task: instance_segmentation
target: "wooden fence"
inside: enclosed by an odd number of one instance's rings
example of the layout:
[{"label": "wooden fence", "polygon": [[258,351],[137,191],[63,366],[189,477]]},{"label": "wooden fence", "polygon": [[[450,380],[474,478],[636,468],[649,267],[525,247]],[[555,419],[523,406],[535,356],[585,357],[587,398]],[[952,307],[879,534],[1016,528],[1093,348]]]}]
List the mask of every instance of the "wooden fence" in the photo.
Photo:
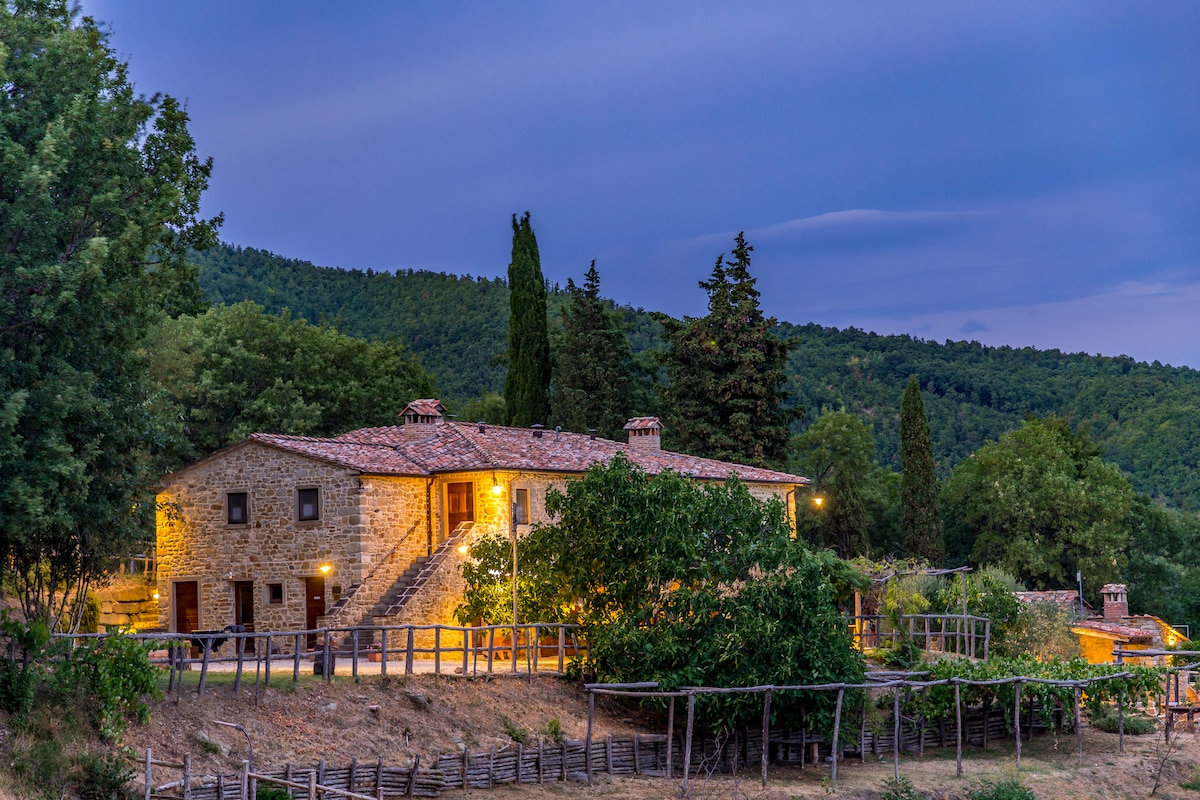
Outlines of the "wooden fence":
[{"label": "wooden fence", "polygon": [[[529,745],[519,744],[477,752],[439,754],[427,761],[419,756],[408,766],[385,766],[381,760],[331,767],[323,761],[307,766],[287,765],[281,769],[252,771],[247,761],[237,773],[214,776],[193,775],[188,757],[181,764],[155,760],[150,750],[137,761],[144,766],[146,800],[174,798],[185,800],[243,800],[254,797],[255,784],[284,785],[297,800],[346,797],[375,799],[411,796],[439,796],[446,790],[567,781],[587,782],[597,775],[681,776],[688,775],[745,770],[763,762],[763,732],[753,730],[698,742],[689,750],[686,731],[553,742],[543,741]],[[881,730],[861,729],[856,752],[862,759],[894,749],[903,753],[923,753],[926,747],[948,746],[956,735],[952,718],[926,722],[905,717],[900,725],[885,724]],[[767,729],[767,756],[771,764],[799,766],[801,770],[828,762],[834,746],[820,736],[803,730]],[[974,707],[963,714],[963,741],[985,747],[1010,735],[1006,714]],[[1026,736],[1048,728],[1041,714],[1036,712],[1021,728]]]},{"label": "wooden fence", "polygon": [[962,614],[920,615],[901,615],[898,627],[885,615],[861,615],[848,618],[856,648],[862,651],[895,644],[904,633],[918,648],[930,652],[964,656],[986,660],[990,655],[990,632],[991,622],[989,618]]},{"label": "wooden fence", "polygon": [[[199,670],[197,691],[204,692],[211,669],[234,672],[234,689],[239,691],[246,673],[252,670],[256,687],[260,679],[268,687],[280,664],[298,681],[304,664],[328,681],[339,671],[354,677],[364,674],[410,674],[421,672],[456,675],[563,673],[569,660],[577,655],[586,656],[586,645],[580,643],[576,624],[540,624],[469,627],[434,625],[365,626],[278,632],[244,632],[210,631],[189,633],[136,633],[129,636],[152,647],[151,662],[169,668],[168,692],[182,690],[184,673]],[[108,634],[54,634],[58,637],[76,642],[103,637]],[[305,649],[309,640],[318,642],[314,648]],[[291,652],[279,652],[281,643]]]}]

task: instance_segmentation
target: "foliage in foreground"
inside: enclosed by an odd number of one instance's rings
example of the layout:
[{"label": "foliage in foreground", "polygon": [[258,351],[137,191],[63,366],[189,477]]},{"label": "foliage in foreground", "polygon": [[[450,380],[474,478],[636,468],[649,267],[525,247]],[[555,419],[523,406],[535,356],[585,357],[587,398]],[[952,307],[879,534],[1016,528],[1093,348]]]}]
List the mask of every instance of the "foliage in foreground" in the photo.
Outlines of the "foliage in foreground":
[{"label": "foliage in foreground", "polygon": [[5,643],[13,646],[14,658],[0,660],[0,708],[10,714],[13,734],[12,767],[17,778],[53,797],[64,796],[71,790],[81,797],[124,798],[128,792],[123,788],[133,773],[110,747],[118,740],[132,717],[145,722],[151,710],[146,698],[157,696],[156,669],[148,662],[148,647],[120,634],[84,641],[72,649],[66,640],[51,640],[48,629],[39,622],[27,624],[4,617],[0,621]]},{"label": "foliage in foreground", "polygon": [[[613,682],[654,680],[667,689],[683,686],[737,686],[861,682],[864,664],[833,601],[863,579],[845,562],[794,539],[782,503],[757,501],[733,475],[724,485],[702,484],[668,471],[651,477],[621,456],[606,465],[595,465],[563,494],[551,493],[546,505],[556,524],[537,528],[520,543],[522,617],[576,621],[585,627],[596,679]],[[474,548],[475,563],[466,567],[467,599],[459,613],[489,620],[488,607],[502,618],[501,601],[511,573],[505,544],[499,539],[484,549]],[[772,707],[776,724],[797,726],[802,707],[809,729],[831,728],[835,695],[825,692],[792,696],[776,693]],[[697,699],[700,722],[712,728],[733,728],[762,718],[761,696],[708,696]]]},{"label": "foliage in foreground", "polygon": [[199,218],[200,197],[207,185],[212,163],[197,158],[184,106],[172,97],[137,93],[102,27],[65,0],[29,0],[4,4],[0,14],[0,172],[0,230],[6,243],[0,255],[0,480],[0,553],[26,617],[54,625],[70,604],[82,613],[88,584],[107,569],[110,557],[126,553],[140,542],[153,511],[154,458],[163,448],[164,422],[154,411],[142,347],[149,325],[160,316],[192,309],[200,302],[194,272],[185,262],[186,248],[212,245],[219,220]]}]

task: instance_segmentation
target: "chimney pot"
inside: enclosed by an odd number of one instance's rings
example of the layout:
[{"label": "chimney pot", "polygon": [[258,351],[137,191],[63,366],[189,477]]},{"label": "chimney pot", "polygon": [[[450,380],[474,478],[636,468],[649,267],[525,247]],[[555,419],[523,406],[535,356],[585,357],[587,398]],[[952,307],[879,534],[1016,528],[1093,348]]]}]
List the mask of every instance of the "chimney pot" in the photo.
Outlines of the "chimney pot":
[{"label": "chimney pot", "polygon": [[660,435],[663,426],[657,417],[640,417],[629,419],[624,427],[629,433],[628,447],[649,450],[661,450],[661,440]]},{"label": "chimney pot", "polygon": [[530,426],[532,430],[534,438],[540,439],[545,426],[540,423],[536,423]]},{"label": "chimney pot", "polygon": [[1106,584],[1101,590],[1103,601],[1103,617],[1105,621],[1113,621],[1118,622],[1129,616],[1127,593],[1127,587],[1123,584]]}]

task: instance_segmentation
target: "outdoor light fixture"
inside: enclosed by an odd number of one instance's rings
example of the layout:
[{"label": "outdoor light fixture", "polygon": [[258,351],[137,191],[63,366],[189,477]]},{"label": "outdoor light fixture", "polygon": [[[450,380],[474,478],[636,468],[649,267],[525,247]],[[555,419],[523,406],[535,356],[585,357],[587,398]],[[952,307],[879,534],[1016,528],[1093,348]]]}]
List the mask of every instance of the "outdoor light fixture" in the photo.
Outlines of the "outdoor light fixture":
[{"label": "outdoor light fixture", "polygon": [[495,477],[493,477],[493,486],[491,490],[493,495],[499,497],[503,492],[503,487],[497,483]]},{"label": "outdoor light fixture", "polygon": [[466,555],[468,552],[468,546],[465,542],[456,549],[461,554]]},{"label": "outdoor light fixture", "polygon": [[319,567],[319,570],[323,575],[327,575],[332,569],[331,565],[327,564],[324,564]]},{"label": "outdoor light fixture", "polygon": [[159,591],[158,593],[157,591],[152,594],[152,598],[156,601],[160,599]]},{"label": "outdoor light fixture", "polygon": [[823,497],[818,495],[813,498],[813,504],[819,508],[823,503]]}]

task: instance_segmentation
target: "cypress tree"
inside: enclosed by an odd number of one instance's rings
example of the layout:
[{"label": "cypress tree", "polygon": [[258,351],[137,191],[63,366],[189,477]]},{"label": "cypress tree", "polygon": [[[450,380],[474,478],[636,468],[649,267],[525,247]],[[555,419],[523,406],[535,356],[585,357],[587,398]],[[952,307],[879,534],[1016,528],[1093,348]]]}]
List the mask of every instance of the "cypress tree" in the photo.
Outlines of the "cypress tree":
[{"label": "cypress tree", "polygon": [[567,289],[570,298],[562,313],[562,333],[557,350],[557,373],[552,401],[554,420],[568,430],[584,432],[593,427],[604,438],[617,439],[620,435],[632,409],[631,380],[634,366],[630,343],[616,317],[599,296],[599,276],[593,259],[581,289],[568,278]]},{"label": "cypress tree", "polygon": [[944,554],[944,547],[938,501],[938,488],[928,424],[917,378],[911,376],[902,400],[901,423],[901,440],[902,480],[901,485],[902,529],[906,550],[910,556],[923,558],[934,564],[940,562]]},{"label": "cypress tree", "polygon": [[661,359],[669,384],[661,394],[668,414],[667,435],[675,448],[694,455],[759,466],[780,466],[786,463],[790,424],[796,412],[783,407],[786,358],[794,342],[779,339],[772,331],[778,321],[763,316],[759,303],[759,295],[749,271],[752,247],[746,243],[743,233],[739,233],[729,260],[719,255],[710,279],[699,284],[709,294],[708,315],[702,318],[685,318],[682,322],[663,315],[655,315],[663,325],[668,349]]},{"label": "cypress tree", "polygon": [[549,388],[551,375],[550,352],[547,327],[547,302],[545,282],[542,274],[537,243],[528,211],[519,219],[513,214],[513,238],[511,262],[508,271],[510,302],[508,365],[505,384],[506,420],[508,425],[522,427],[538,423],[545,424],[549,418]]}]

